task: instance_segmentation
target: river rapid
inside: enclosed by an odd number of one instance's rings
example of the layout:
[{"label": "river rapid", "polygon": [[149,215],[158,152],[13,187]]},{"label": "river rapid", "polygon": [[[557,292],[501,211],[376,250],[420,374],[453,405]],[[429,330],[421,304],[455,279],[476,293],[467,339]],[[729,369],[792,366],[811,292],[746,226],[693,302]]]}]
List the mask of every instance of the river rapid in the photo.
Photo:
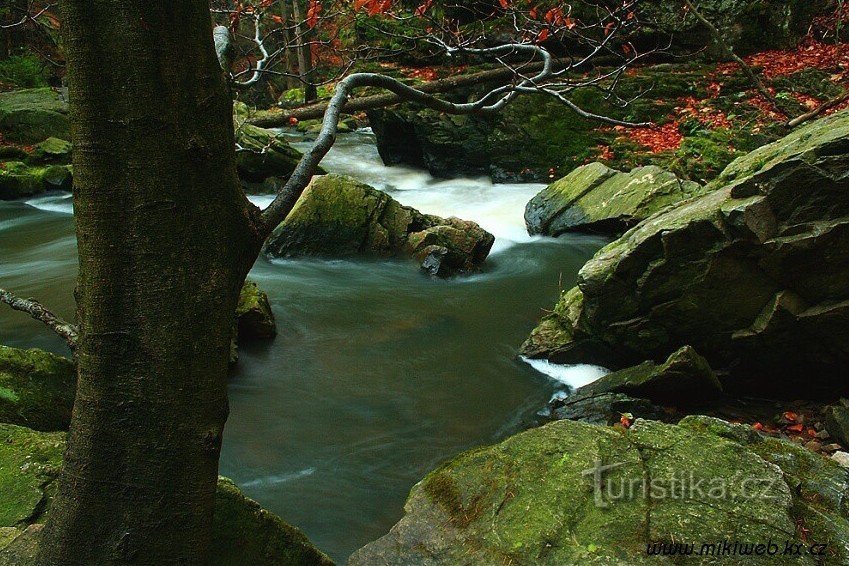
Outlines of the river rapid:
[{"label": "river rapid", "polygon": [[[461,451],[500,440],[528,425],[556,391],[590,381],[600,375],[598,367],[554,368],[538,362],[532,365],[516,359],[516,350],[560,291],[573,285],[579,269],[605,241],[589,236],[568,236],[555,240],[527,236],[522,217],[525,205],[543,185],[495,185],[484,179],[436,180],[423,171],[382,165],[369,130],[343,136],[322,164],[330,172],[348,174],[391,194],[398,200],[423,212],[477,221],[498,238],[484,273],[445,281],[427,278],[408,261],[344,260],[259,260],[250,275],[270,296],[280,332],[276,341],[244,346],[230,385],[231,408],[221,460],[221,474],[230,477],[251,497],[299,528],[338,562],[364,544],[383,535],[400,518],[408,490],[429,471]],[[21,295],[36,297],[67,318],[74,317],[73,292],[77,263],[70,195],[58,194],[23,202],[0,202],[0,285]],[[68,355],[61,341],[23,315],[0,308],[0,343],[17,347],[36,347]],[[271,197],[250,197],[263,207]],[[294,139],[296,147],[306,148],[304,140]]]}]

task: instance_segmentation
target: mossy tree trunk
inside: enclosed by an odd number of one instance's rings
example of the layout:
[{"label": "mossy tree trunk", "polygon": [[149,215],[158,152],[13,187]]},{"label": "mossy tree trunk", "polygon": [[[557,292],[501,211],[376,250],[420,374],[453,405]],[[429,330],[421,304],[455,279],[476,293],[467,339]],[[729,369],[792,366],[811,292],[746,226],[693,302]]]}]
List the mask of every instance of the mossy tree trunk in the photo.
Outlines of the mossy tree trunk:
[{"label": "mossy tree trunk", "polygon": [[241,191],[236,177],[231,100],[213,49],[209,8],[207,0],[64,0],[62,10],[70,94],[75,186],[74,201],[80,268],[77,291],[79,335],[77,346],[78,388],[59,489],[40,543],[39,564],[203,564],[210,545],[219,452],[227,413],[226,380],[231,330],[239,289],[261,246],[255,229],[258,214]]}]

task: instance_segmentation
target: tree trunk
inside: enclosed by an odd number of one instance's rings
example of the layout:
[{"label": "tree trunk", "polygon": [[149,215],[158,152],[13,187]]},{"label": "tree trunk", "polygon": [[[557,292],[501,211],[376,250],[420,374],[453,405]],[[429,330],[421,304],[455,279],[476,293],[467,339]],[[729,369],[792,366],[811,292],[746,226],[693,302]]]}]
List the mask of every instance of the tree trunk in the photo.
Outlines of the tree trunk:
[{"label": "tree trunk", "polygon": [[226,382],[231,330],[239,288],[259,251],[255,209],[246,201],[236,178],[231,100],[213,49],[208,0],[65,0],[61,3],[70,92],[75,186],[74,201],[80,268],[77,290],[79,337],[77,345],[78,387],[62,474],[40,544],[38,564],[204,564],[210,544],[219,453],[227,412]]},{"label": "tree trunk", "polygon": [[312,57],[310,41],[310,32],[307,27],[303,17],[304,12],[300,6],[300,0],[292,0],[293,14],[296,24],[298,49],[297,47],[299,72],[305,91],[304,103],[307,104],[317,100],[317,89],[314,84],[310,75],[312,71]]},{"label": "tree trunk", "polygon": [[293,34],[290,28],[293,24],[294,19],[292,14],[292,10],[289,0],[280,0],[283,31],[285,47],[286,71],[289,75],[286,80],[288,89],[297,88],[299,81],[294,76],[297,72],[297,58],[293,44]]}]

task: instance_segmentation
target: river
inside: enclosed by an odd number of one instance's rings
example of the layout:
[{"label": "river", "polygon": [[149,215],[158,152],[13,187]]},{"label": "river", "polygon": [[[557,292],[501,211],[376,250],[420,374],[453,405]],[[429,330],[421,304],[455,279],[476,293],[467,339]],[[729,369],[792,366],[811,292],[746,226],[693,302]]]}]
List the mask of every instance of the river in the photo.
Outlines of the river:
[{"label": "river", "polygon": [[[422,171],[382,165],[369,131],[342,136],[322,165],[331,172],[349,174],[389,193],[401,202],[428,213],[477,221],[498,238],[484,273],[445,281],[426,278],[409,261],[313,260],[258,261],[250,277],[269,293],[280,330],[276,341],[244,347],[230,386],[231,409],[221,460],[221,471],[261,504],[303,530],[321,548],[342,563],[352,551],[385,533],[402,515],[404,501],[411,487],[438,464],[466,449],[495,442],[521,429],[564,383],[579,385],[598,376],[597,368],[549,368],[539,362],[533,367],[515,358],[517,349],[544,311],[555,303],[560,289],[573,286],[579,268],[605,242],[585,235],[553,239],[528,237],[522,219],[524,205],[543,185],[494,185],[483,179],[437,181]],[[58,194],[23,202],[0,202],[0,286],[38,299],[68,318],[73,318],[73,288],[77,264],[70,195]],[[0,308],[0,343],[67,354],[62,342],[26,316]],[[271,199],[251,197],[261,207]]]}]

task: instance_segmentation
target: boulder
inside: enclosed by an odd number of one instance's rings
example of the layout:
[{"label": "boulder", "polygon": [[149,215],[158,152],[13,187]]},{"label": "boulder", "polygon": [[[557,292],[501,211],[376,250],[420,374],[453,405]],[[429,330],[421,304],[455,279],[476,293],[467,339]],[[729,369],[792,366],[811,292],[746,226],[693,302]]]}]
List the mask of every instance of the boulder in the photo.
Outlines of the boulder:
[{"label": "boulder", "polygon": [[271,177],[288,178],[294,171],[302,156],[301,152],[292,147],[281,134],[246,123],[236,123],[237,165],[238,173],[243,180],[249,183],[261,183]]},{"label": "boulder", "polygon": [[27,154],[26,159],[27,163],[32,164],[44,164],[48,163],[57,164],[67,164],[71,163],[72,145],[70,142],[55,137],[51,137],[33,146],[32,151]]},{"label": "boulder", "polygon": [[284,222],[276,229],[266,243],[264,250],[270,257],[288,257],[309,256],[342,257],[361,255],[377,257],[412,257],[433,275],[442,276],[476,271],[485,260],[494,242],[494,237],[474,223],[454,218],[445,219],[426,214],[402,205],[386,194],[349,177],[328,175],[315,178]]},{"label": "boulder", "polygon": [[[49,513],[64,450],[65,438],[64,433],[43,433],[12,425],[0,424],[0,503],[0,565],[13,564],[19,566],[33,563],[41,525]],[[232,481],[219,477],[216,499],[211,565],[230,566],[236,564],[254,564],[266,566],[329,566],[333,562],[312,544],[301,531],[289,525],[242,494]]]},{"label": "boulder", "polygon": [[549,402],[547,417],[553,420],[572,420],[601,425],[613,425],[620,422],[623,415],[630,415],[636,418],[663,420],[666,416],[662,407],[655,405],[647,399],[636,398],[620,393],[591,393],[583,394],[577,393],[566,397],[556,397]]},{"label": "boulder", "polygon": [[277,332],[276,321],[267,295],[255,282],[247,280],[241,291],[236,312],[238,328],[238,334],[240,338],[268,339],[276,337]]},{"label": "boulder", "polygon": [[672,204],[676,204],[701,193],[702,187],[697,183],[679,179],[673,174],[655,166],[640,167],[627,173],[620,172],[596,162],[579,168],[544,189],[528,203],[525,213],[526,224],[531,235],[559,236],[566,232],[577,231],[611,234],[620,234],[630,227]]},{"label": "boulder", "polygon": [[11,161],[0,164],[0,200],[10,200],[29,197],[53,190],[71,190],[73,184],[71,167],[67,165],[56,165],[38,166],[28,165],[19,161]]},{"label": "boulder", "polygon": [[23,144],[32,144],[40,142],[50,137],[69,139],[68,103],[61,93],[51,88],[38,88],[0,93],[0,131],[6,141]]},{"label": "boulder", "polygon": [[[414,487],[405,506],[405,515],[388,534],[353,554],[350,565],[465,564],[658,564],[658,557],[646,553],[658,543],[692,545],[698,553],[706,545],[775,543],[780,554],[790,542],[816,541],[826,544],[824,563],[841,564],[849,560],[849,512],[843,503],[849,491],[849,472],[830,460],[785,440],[762,438],[749,427],[704,417],[688,417],[677,426],[639,419],[627,430],[562,420],[515,436],[495,446],[469,451],[436,470]],[[744,563],[773,563],[776,557],[752,552]],[[802,556],[797,563],[814,565],[820,557]],[[717,563],[712,556],[698,563]]]},{"label": "boulder", "polygon": [[685,346],[672,354],[662,365],[647,361],[639,365],[605,375],[597,381],[580,388],[575,393],[576,397],[615,393],[623,394],[646,399],[656,403],[673,406],[698,406],[714,400],[722,393],[722,386],[707,361],[690,346]]},{"label": "boulder", "polygon": [[0,345],[0,423],[8,423],[27,427],[41,431],[60,431],[67,430],[69,426],[75,391],[76,375],[74,364],[68,359],[39,350],[21,350]]},{"label": "boulder", "polygon": [[842,112],[810,124],[733,162],[703,194],[648,218],[602,250],[580,270],[577,287],[564,294],[554,312],[545,318],[523,347],[523,354],[560,363],[592,363],[617,369],[647,360],[662,360],[684,345],[691,345],[717,369],[730,370],[722,385],[730,390],[785,396],[797,391],[825,393],[845,390],[844,368],[849,361],[849,121],[849,112]]}]

